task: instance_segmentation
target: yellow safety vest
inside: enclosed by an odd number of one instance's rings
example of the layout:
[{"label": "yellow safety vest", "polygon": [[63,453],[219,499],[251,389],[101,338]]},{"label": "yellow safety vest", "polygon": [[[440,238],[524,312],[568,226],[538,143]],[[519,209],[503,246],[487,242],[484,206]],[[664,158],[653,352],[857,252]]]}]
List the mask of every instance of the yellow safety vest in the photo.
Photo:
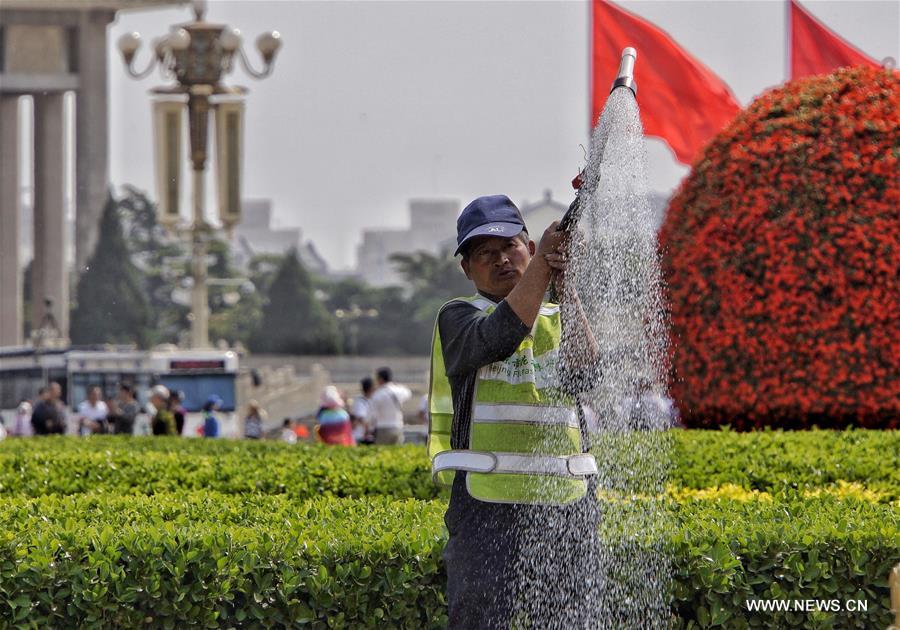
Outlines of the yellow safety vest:
[{"label": "yellow safety vest", "polygon": [[[598,472],[594,456],[584,453],[578,415],[574,405],[557,387],[557,373],[561,328],[559,305],[544,303],[531,332],[507,359],[480,367],[476,378],[468,449],[452,449],[450,439],[454,410],[449,381],[446,375],[437,320],[434,327],[429,398],[429,433],[428,448],[434,480],[443,485],[451,485],[457,471],[466,471],[467,491],[474,498],[487,502],[560,505],[580,499],[587,491],[587,476]],[[497,308],[492,301],[478,295],[449,302],[464,301],[487,313]]]}]

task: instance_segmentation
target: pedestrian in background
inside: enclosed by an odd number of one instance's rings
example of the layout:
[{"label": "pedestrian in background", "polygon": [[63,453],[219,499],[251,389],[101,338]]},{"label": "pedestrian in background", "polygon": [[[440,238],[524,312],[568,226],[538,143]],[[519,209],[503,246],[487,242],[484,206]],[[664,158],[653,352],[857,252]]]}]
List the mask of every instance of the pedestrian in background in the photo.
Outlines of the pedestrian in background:
[{"label": "pedestrian in background", "polygon": [[329,385],[323,391],[320,401],[320,408],[316,416],[317,427],[316,432],[320,440],[325,444],[349,446],[354,446],[355,442],[353,438],[350,417],[346,410],[343,398],[335,386]]},{"label": "pedestrian in background", "polygon": [[282,426],[281,436],[280,437],[281,441],[291,444],[295,444],[297,441],[297,435],[292,426],[292,420],[289,418],[284,418]]},{"label": "pedestrian in background", "polygon": [[77,407],[78,427],[78,433],[81,437],[99,433],[106,433],[107,429],[107,419],[109,415],[109,409],[107,405],[101,398],[101,390],[99,386],[95,385],[88,386],[87,399],[81,402]]},{"label": "pedestrian in background", "polygon": [[635,393],[625,397],[621,404],[623,415],[631,429],[641,431],[667,429],[678,425],[679,415],[672,399],[667,396],[663,386],[655,383],[649,378],[641,377],[635,385]]},{"label": "pedestrian in background", "polygon": [[170,392],[164,385],[155,385],[150,392],[150,404],[154,411],[151,422],[151,430],[153,435],[176,435],[176,428],[174,416],[169,409],[169,402]]},{"label": "pedestrian in background", "polygon": [[140,406],[135,398],[133,388],[129,385],[124,383],[119,385],[117,396],[115,403],[115,413],[113,421],[113,430],[115,434],[119,434],[132,435],[134,431],[135,420],[140,411]]},{"label": "pedestrian in background", "polygon": [[176,432],[180,437],[183,433],[184,425],[185,423],[186,411],[183,405],[185,394],[183,391],[175,391],[171,393],[169,404],[169,410],[172,414],[175,421]]},{"label": "pedestrian in background", "polygon": [[222,406],[222,400],[217,394],[211,394],[208,398],[203,407],[204,416],[203,435],[206,438],[217,438],[220,434],[220,423],[214,412]]},{"label": "pedestrian in background", "polygon": [[371,399],[371,416],[375,434],[375,444],[379,445],[402,444],[404,440],[403,429],[403,417],[402,404],[411,398],[411,391],[406,387],[393,382],[392,371],[387,366],[377,369],[376,380],[378,386]]},{"label": "pedestrian in background", "polygon": [[19,404],[16,410],[12,435],[20,437],[28,437],[33,435],[34,431],[31,422],[32,413],[33,409],[31,403],[27,400],[23,400]]},{"label": "pedestrian in background", "polygon": [[371,397],[374,390],[374,383],[371,377],[365,377],[360,381],[362,395],[354,398],[350,409],[350,413],[353,435],[354,439],[357,444],[370,444],[374,443],[374,432],[371,423]]},{"label": "pedestrian in background", "polygon": [[48,387],[43,387],[39,390],[40,402],[35,406],[31,421],[35,435],[62,434],[66,433],[65,409],[61,400],[61,388],[59,383],[51,382]]},{"label": "pedestrian in background", "polygon": [[263,436],[263,425],[266,415],[256,400],[251,400],[248,404],[248,408],[244,420],[244,436],[248,439],[261,439]]}]

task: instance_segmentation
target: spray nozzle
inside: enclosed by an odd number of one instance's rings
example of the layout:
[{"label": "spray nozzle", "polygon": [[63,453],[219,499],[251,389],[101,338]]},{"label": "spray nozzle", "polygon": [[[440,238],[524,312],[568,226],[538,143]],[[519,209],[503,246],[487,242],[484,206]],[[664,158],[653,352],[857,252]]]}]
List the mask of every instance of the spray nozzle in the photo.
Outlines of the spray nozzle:
[{"label": "spray nozzle", "polygon": [[634,79],[634,67],[637,54],[635,48],[628,47],[623,50],[617,75],[611,87],[610,92],[620,87],[625,87],[631,90],[636,97],[637,85]]}]

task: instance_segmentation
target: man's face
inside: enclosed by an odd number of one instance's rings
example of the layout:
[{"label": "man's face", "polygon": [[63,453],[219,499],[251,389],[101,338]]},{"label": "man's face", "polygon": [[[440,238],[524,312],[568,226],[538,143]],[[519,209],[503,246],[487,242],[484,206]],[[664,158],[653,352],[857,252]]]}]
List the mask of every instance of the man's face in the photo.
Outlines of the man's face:
[{"label": "man's face", "polygon": [[100,390],[96,387],[91,387],[88,392],[88,400],[92,405],[96,405],[100,398]]},{"label": "man's face", "polygon": [[61,397],[61,386],[57,383],[52,383],[49,390],[49,400],[59,400]]},{"label": "man's face", "polygon": [[467,278],[471,280],[479,291],[504,299],[518,283],[525,271],[535,250],[535,244],[530,241],[526,244],[518,237],[509,238],[499,237],[482,237],[475,240],[470,246],[468,255],[461,264]]}]

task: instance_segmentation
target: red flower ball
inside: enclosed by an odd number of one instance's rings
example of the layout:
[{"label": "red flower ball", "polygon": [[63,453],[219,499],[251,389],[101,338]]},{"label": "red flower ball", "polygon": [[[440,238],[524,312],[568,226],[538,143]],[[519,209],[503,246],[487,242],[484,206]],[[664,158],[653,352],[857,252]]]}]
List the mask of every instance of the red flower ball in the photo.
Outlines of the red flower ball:
[{"label": "red flower ball", "polygon": [[794,81],[759,97],[713,140],[673,198],[660,233],[664,277],[668,286],[672,335],[673,394],[688,426],[709,427],[727,424],[742,430],[770,426],[789,428],[854,426],[900,428],[900,93],[900,78],[892,71],[850,67],[831,74]]}]

